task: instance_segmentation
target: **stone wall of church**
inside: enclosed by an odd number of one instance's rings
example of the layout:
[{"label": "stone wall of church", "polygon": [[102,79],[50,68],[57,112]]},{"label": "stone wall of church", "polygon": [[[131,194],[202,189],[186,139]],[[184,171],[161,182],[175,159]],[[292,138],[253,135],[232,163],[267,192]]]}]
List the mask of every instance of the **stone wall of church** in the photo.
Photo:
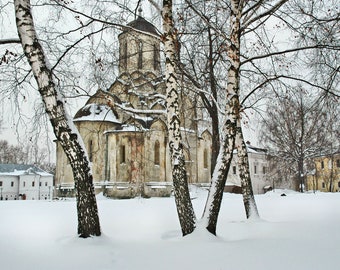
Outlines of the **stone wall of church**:
[{"label": "stone wall of church", "polygon": [[145,155],[143,158],[145,161],[145,182],[163,182],[170,181],[169,176],[169,166],[168,161],[169,157],[168,153],[166,137],[166,131],[164,123],[159,121],[152,125],[150,130],[145,133],[146,137],[145,144]]},{"label": "stone wall of church", "polygon": [[[94,182],[98,181],[102,181],[106,178],[105,171],[106,160],[107,150],[107,145],[105,131],[113,128],[115,124],[108,122],[99,122],[84,121],[80,122],[74,122],[82,138],[88,154],[90,160],[92,164],[92,170]],[[56,176],[56,186],[60,185],[74,185],[74,180],[72,170],[69,162],[61,146],[57,144],[57,153]]]},{"label": "stone wall of church", "polygon": [[203,133],[201,138],[199,138],[198,143],[198,148],[197,152],[198,152],[197,156],[198,170],[197,182],[200,183],[210,183],[211,177],[211,164],[210,159],[211,161],[211,134],[207,131]]}]

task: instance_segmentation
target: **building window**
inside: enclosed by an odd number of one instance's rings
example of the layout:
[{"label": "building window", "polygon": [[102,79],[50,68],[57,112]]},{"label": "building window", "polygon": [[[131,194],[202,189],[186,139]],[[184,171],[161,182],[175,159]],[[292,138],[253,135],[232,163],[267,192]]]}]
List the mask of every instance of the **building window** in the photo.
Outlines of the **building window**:
[{"label": "building window", "polygon": [[154,54],[154,70],[158,70],[159,66],[159,49],[157,45],[155,44],[153,45],[154,51],[153,50]]},{"label": "building window", "polygon": [[3,182],[1,180],[0,182],[0,186],[3,186]]},{"label": "building window", "polygon": [[233,171],[233,174],[236,175],[236,166],[234,166],[232,167]]},{"label": "building window", "polygon": [[14,182],[12,180],[11,185],[11,187],[14,187]]},{"label": "building window", "polygon": [[321,169],[324,169],[324,161],[321,161]]},{"label": "building window", "polygon": [[204,149],[203,163],[205,164],[203,164],[205,169],[209,168],[208,167],[208,153],[207,149]]},{"label": "building window", "polygon": [[33,180],[32,182],[32,187],[36,186],[35,185],[35,182]]},{"label": "building window", "polygon": [[340,188],[340,180],[338,183],[338,188]]},{"label": "building window", "polygon": [[48,185],[48,183],[46,181],[45,184],[46,188]]},{"label": "building window", "polygon": [[89,142],[89,159],[91,163],[93,159],[93,142],[91,139]]},{"label": "building window", "polygon": [[120,148],[120,162],[121,164],[126,163],[126,149],[125,145],[121,145]]},{"label": "building window", "polygon": [[121,60],[121,62],[122,68],[126,69],[127,67],[127,43],[124,43],[122,47]]},{"label": "building window", "polygon": [[336,161],[336,165],[339,169],[340,167],[340,159],[337,159]]},{"label": "building window", "polygon": [[254,174],[257,174],[257,167],[258,166],[254,165]]},{"label": "building window", "polygon": [[39,182],[39,186],[41,187],[42,186],[42,182]]},{"label": "building window", "polygon": [[23,182],[23,186],[24,188],[26,184],[24,180]]},{"label": "building window", "polygon": [[160,165],[160,144],[158,140],[155,142],[154,149],[154,161],[155,165]]},{"label": "building window", "polygon": [[138,45],[138,69],[142,69],[143,67],[143,43],[140,41]]},{"label": "building window", "polygon": [[263,172],[262,170],[263,174],[266,174],[266,168],[267,167],[263,166]]},{"label": "building window", "polygon": [[324,190],[325,186],[325,182],[322,182],[322,187]]}]

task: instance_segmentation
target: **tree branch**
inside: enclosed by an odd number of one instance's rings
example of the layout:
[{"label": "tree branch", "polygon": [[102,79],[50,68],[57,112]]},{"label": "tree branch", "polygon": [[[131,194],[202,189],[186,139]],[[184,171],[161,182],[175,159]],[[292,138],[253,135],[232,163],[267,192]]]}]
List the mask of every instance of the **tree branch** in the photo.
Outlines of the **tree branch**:
[{"label": "tree branch", "polygon": [[[243,24],[240,31],[243,32],[243,30],[250,26],[253,23],[261,19],[262,18],[266,17],[272,14],[276,11],[284,4],[289,0],[282,0],[272,6],[272,8],[261,14],[251,19],[251,16],[248,17],[250,18],[244,21],[243,20]],[[248,12],[247,10],[246,12]]]},{"label": "tree branch", "polygon": [[9,39],[0,39],[0,45],[9,44],[20,44],[20,39],[18,38],[11,38]]},{"label": "tree branch", "polygon": [[249,58],[243,61],[241,61],[241,65],[243,65],[254,60],[257,60],[269,57],[276,55],[280,55],[282,54],[300,51],[312,49],[325,49],[340,50],[340,48],[339,46],[321,45],[312,45],[314,46],[309,46],[297,48],[287,49],[288,50],[274,52],[263,55],[256,56],[251,58]]}]

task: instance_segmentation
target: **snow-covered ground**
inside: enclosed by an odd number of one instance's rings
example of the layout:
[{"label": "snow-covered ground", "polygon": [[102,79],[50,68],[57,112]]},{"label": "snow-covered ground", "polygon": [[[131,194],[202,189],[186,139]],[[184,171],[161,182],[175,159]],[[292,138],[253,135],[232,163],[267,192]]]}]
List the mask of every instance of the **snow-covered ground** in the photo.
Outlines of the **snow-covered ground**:
[{"label": "snow-covered ground", "polygon": [[[319,193],[315,194],[302,194],[285,191],[287,196],[281,197],[283,190],[256,196],[262,220],[246,221],[241,196],[225,193],[218,228],[218,237],[213,237],[201,229],[186,237],[181,237],[175,206],[173,198],[163,198],[120,200],[112,200],[97,196],[103,236],[89,239],[79,239],[76,235],[76,209],[74,200],[58,201],[0,201],[0,269],[30,269],[34,270],[65,269],[99,270],[106,269],[145,269],[150,270],[179,269],[204,269],[259,270],[273,269],[277,270],[312,269],[328,270],[339,269],[340,261],[340,194]],[[193,202],[197,215],[201,215],[207,192],[200,190],[192,190]]]}]

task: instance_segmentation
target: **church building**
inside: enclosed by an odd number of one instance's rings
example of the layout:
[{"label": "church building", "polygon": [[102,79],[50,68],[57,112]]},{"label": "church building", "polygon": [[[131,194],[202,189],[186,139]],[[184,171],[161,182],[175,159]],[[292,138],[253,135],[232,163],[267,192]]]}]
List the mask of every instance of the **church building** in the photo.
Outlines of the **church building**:
[{"label": "church building", "polygon": [[[96,192],[102,192],[109,197],[122,198],[129,198],[137,196],[169,196],[172,189],[172,180],[166,121],[166,94],[164,77],[161,69],[160,44],[160,37],[155,27],[140,15],[136,19],[128,24],[119,35],[119,75],[108,90],[98,90],[74,116],[74,122],[85,144],[91,164]],[[196,97],[183,88],[181,94],[181,128],[189,183],[210,183],[211,133],[202,126],[202,113],[198,109]],[[57,142],[57,163],[55,184],[58,196],[73,196],[74,182],[71,167],[60,145]]]}]

